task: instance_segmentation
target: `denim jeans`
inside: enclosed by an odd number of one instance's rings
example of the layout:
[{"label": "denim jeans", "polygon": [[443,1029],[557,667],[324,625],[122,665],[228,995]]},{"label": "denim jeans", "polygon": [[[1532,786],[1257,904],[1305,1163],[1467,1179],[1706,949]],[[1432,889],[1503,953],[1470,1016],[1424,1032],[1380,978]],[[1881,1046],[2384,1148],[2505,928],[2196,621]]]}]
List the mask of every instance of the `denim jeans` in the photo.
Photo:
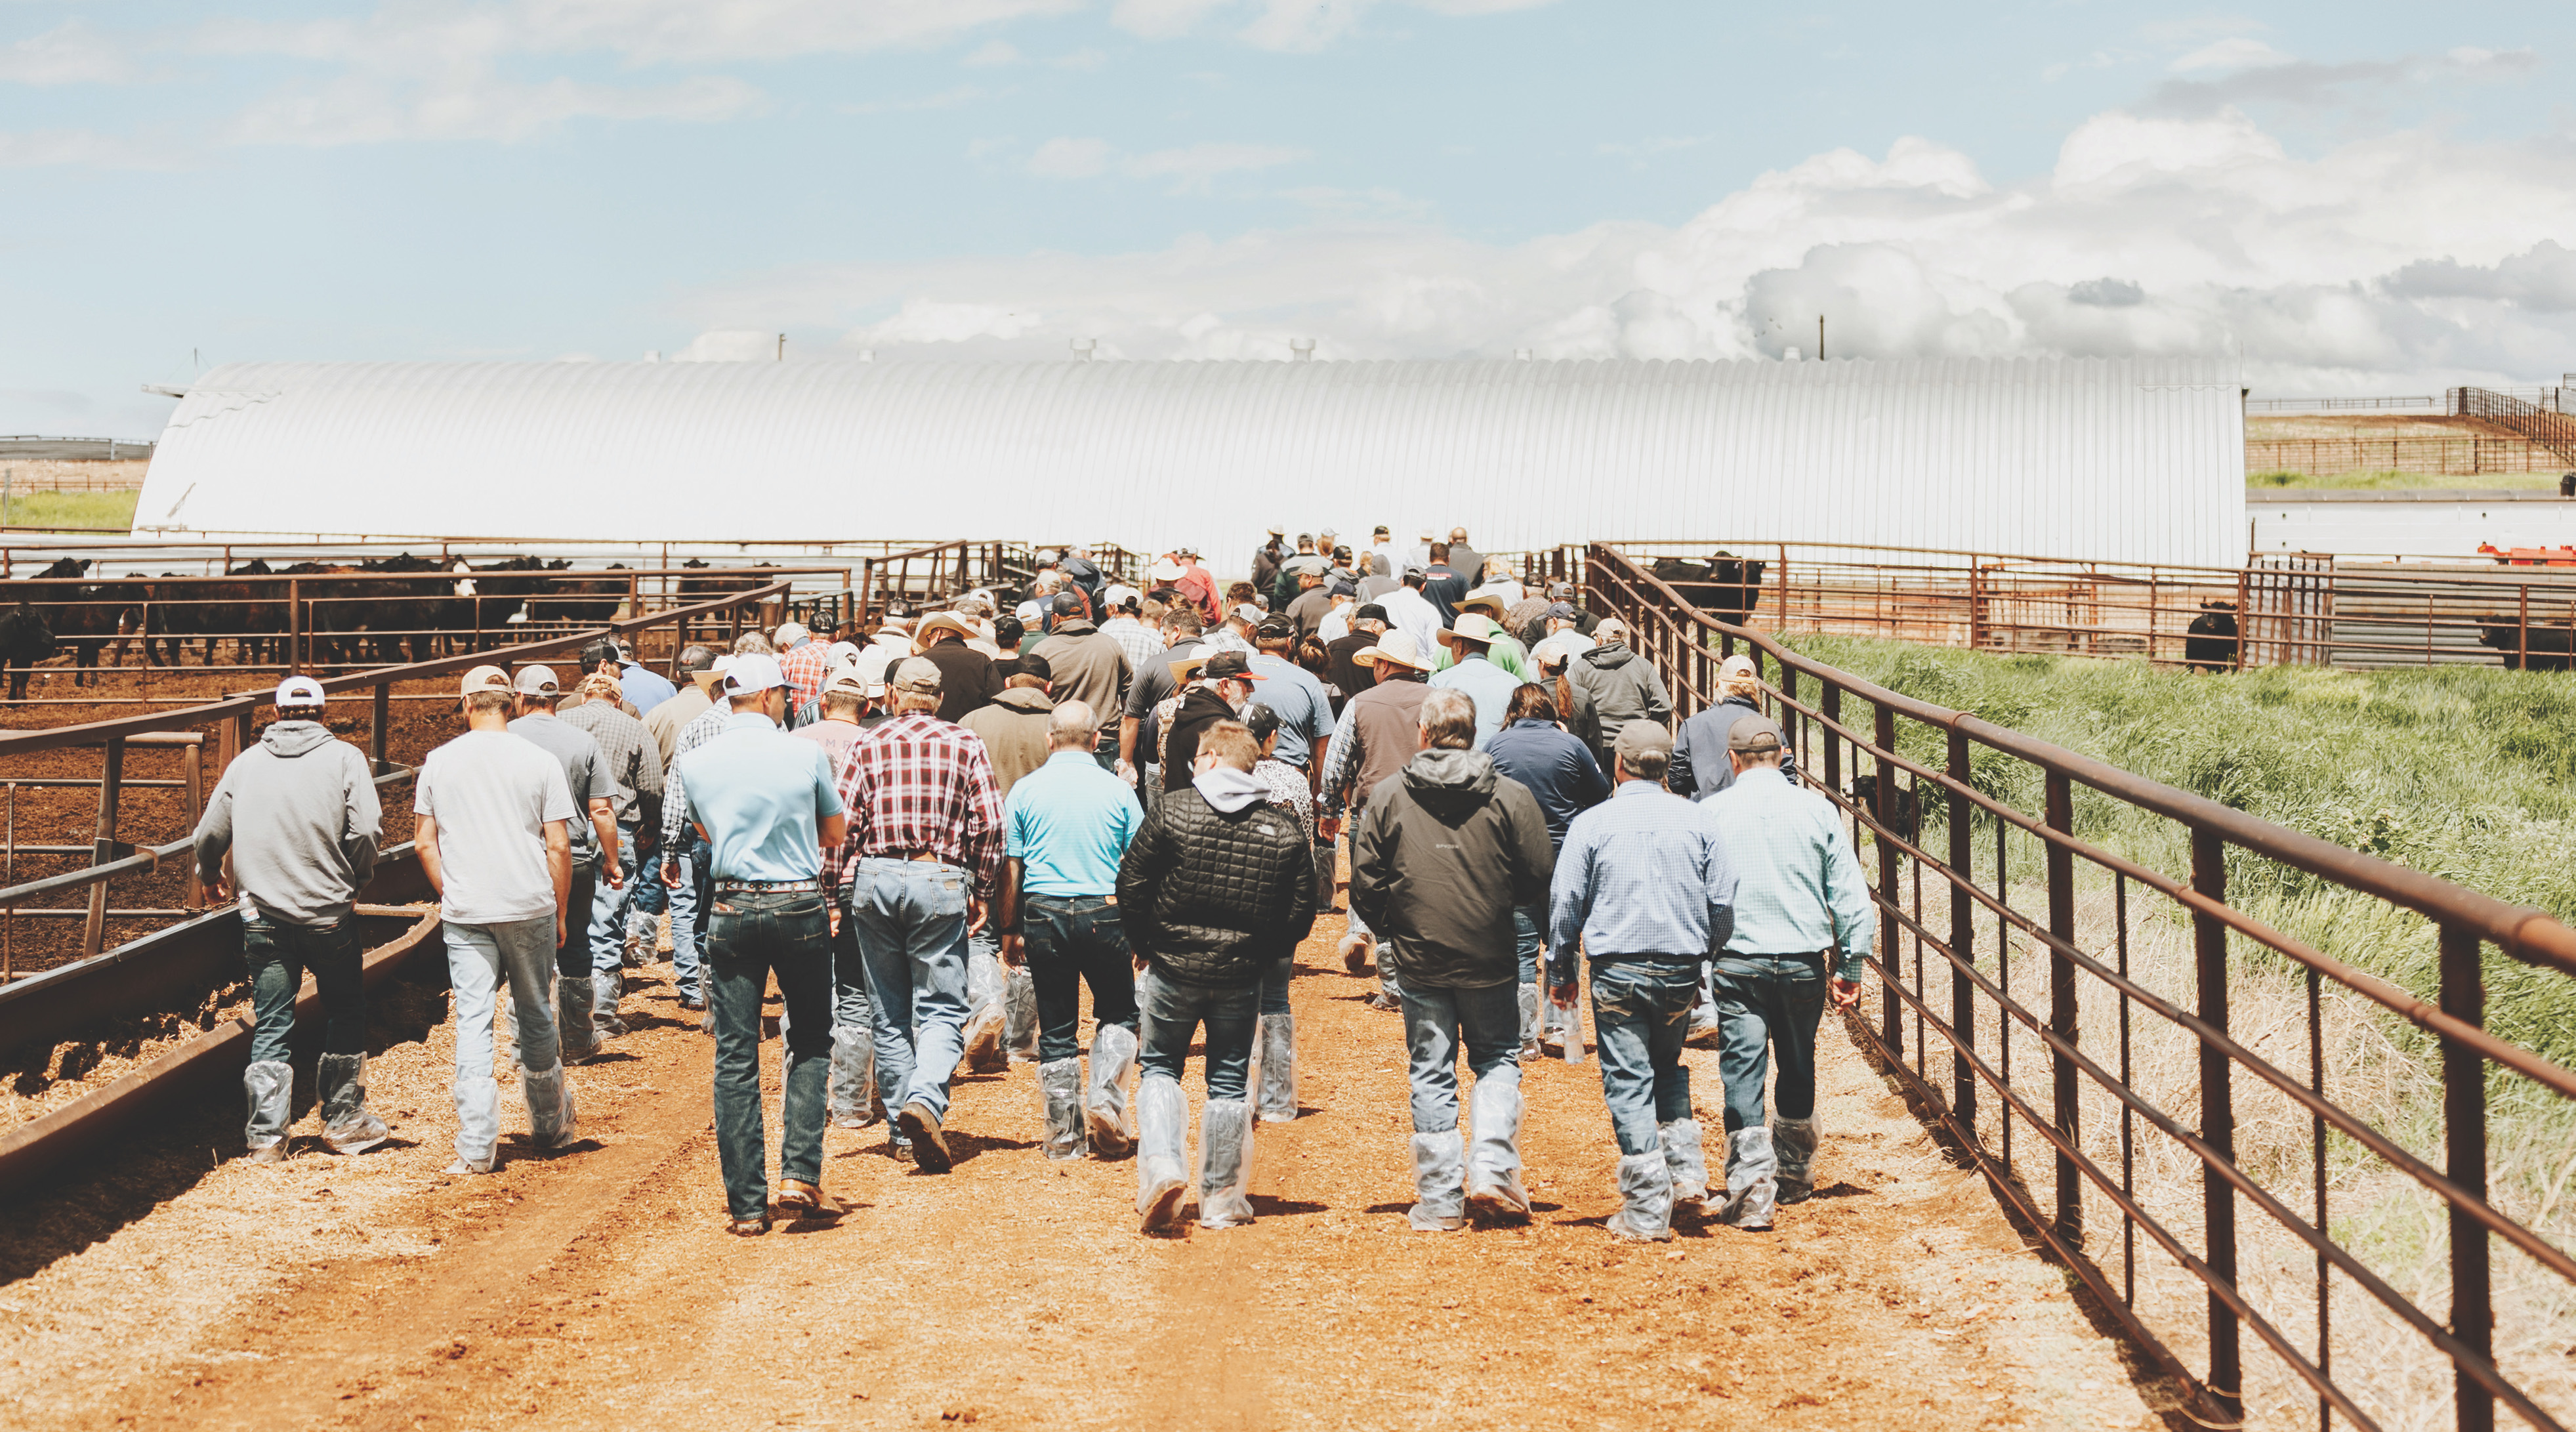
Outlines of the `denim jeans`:
[{"label": "denim jeans", "polygon": [[787,1012],[780,1168],[782,1178],[819,1184],[831,1039],[831,957],[827,899],[821,892],[717,891],[707,916],[709,1001],[715,1046],[713,1100],[717,1138],[729,1210],[736,1219],[758,1217],[768,1204],[767,1165],[760,1069],[761,1011],[770,976],[774,971]]},{"label": "denim jeans", "polygon": [[1243,1100],[1259,1005],[1259,984],[1227,989],[1198,986],[1171,979],[1158,964],[1150,968],[1138,988],[1143,1045],[1139,1063],[1144,1073],[1159,1073],[1178,1082],[1182,1076],[1192,1040],[1202,1021],[1205,1025],[1206,1094],[1210,1100]]},{"label": "denim jeans", "polygon": [[366,1024],[361,951],[347,919],[320,926],[300,926],[253,915],[243,920],[243,947],[252,987],[255,1027],[250,1058],[252,1062],[288,1062],[295,1019],[294,1006],[305,973],[312,973],[325,1011],[325,1053],[362,1054],[366,1049]]},{"label": "denim jeans", "polygon": [[1815,1040],[1827,994],[1825,959],[1818,954],[1762,956],[1727,953],[1715,960],[1714,980],[1721,1028],[1720,1067],[1726,1089],[1725,1127],[1728,1132],[1765,1125],[1764,1100],[1770,1050],[1776,1046],[1780,1067],[1776,1095],[1777,1112],[1786,1119],[1807,1119],[1813,1116],[1815,1093]]},{"label": "denim jeans", "polygon": [[1039,1061],[1049,1063],[1077,1057],[1080,987],[1088,982],[1097,1024],[1135,1028],[1137,1021],[1134,977],[1119,908],[1100,897],[1031,896],[1025,900],[1022,921],[1039,1022]]},{"label": "denim jeans", "polygon": [[1701,963],[1672,960],[1630,959],[1591,963],[1591,992],[1595,1039],[1605,1094],[1622,1154],[1634,1156],[1660,1150],[1659,1124],[1691,1117],[1689,1070],[1680,1061],[1690,1015],[1701,987]]},{"label": "denim jeans", "polygon": [[1160,764],[1148,761],[1138,765],[1139,779],[1137,789],[1143,814],[1147,819],[1151,819],[1160,802],[1162,791],[1162,768]]},{"label": "denim jeans", "polygon": [[588,931],[596,901],[597,867],[575,863],[572,868],[564,914],[564,940],[556,948],[556,972],[561,977],[587,979],[592,971]]},{"label": "denim jeans", "polygon": [[972,874],[947,864],[869,857],[859,861],[850,892],[848,918],[854,923],[865,966],[875,1028],[875,1053],[879,1087],[890,1110],[918,1101],[943,1119],[949,1104],[948,1086],[963,1052],[962,1027],[968,1015],[966,926]]},{"label": "denim jeans", "polygon": [[488,1166],[498,1134],[497,1094],[493,1086],[495,1001],[500,984],[507,980],[513,1003],[512,1022],[522,1069],[542,1072],[560,1066],[560,1051],[552,1001],[555,972],[555,918],[550,915],[522,921],[478,925],[447,922],[440,927],[447,952],[456,1021],[455,1051],[459,1158]]},{"label": "denim jeans", "polygon": [[[636,916],[659,916],[669,908],[669,892],[659,883],[664,853],[657,847],[651,855],[639,858],[634,875],[630,877],[630,914]],[[633,839],[633,832],[628,832],[628,839]]]},{"label": "denim jeans", "polygon": [[833,982],[832,1024],[836,1027],[868,1027],[873,1039],[873,1021],[864,960],[860,948],[855,921],[845,918],[838,933],[831,937],[831,970]]},{"label": "denim jeans", "polygon": [[704,997],[700,950],[704,896],[700,881],[705,865],[705,850],[692,832],[684,832],[679,842],[663,852],[662,860],[677,863],[681,874],[677,888],[668,889],[675,979],[682,1000],[698,1000]]},{"label": "denim jeans", "polygon": [[1293,953],[1281,958],[1264,976],[1259,986],[1260,994],[1258,1013],[1266,1016],[1290,1013],[1289,987],[1295,971],[1295,959]]},{"label": "denim jeans", "polygon": [[591,971],[604,973],[622,970],[626,919],[638,891],[638,875],[631,829],[619,828],[619,868],[625,881],[624,889],[611,889],[595,883],[586,933]]},{"label": "denim jeans", "polygon": [[1540,983],[1540,966],[1545,953],[1541,932],[1548,920],[1547,906],[1544,902],[1525,906],[1515,906],[1513,911],[1519,983]]},{"label": "denim jeans", "polygon": [[1480,1082],[1493,1077],[1518,1085],[1519,1009],[1517,987],[1509,984],[1474,989],[1404,985],[1402,999],[1410,1064],[1410,1093],[1413,1128],[1416,1133],[1442,1133],[1456,1130],[1459,1111],[1457,1061],[1462,1041],[1470,1068]]}]

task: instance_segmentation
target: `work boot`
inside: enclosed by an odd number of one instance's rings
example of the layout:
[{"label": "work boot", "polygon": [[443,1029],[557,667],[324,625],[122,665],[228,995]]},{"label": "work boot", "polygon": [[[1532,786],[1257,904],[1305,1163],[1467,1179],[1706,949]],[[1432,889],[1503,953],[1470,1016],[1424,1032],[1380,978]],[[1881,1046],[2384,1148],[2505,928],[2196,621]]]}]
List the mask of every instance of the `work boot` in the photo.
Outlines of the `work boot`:
[{"label": "work boot", "polygon": [[1790,1119],[1775,1117],[1770,1125],[1777,1166],[1775,1176],[1776,1202],[1784,1206],[1805,1201],[1812,1195],[1812,1165],[1817,1147],[1818,1131],[1814,1119]]},{"label": "work boot", "polygon": [[1701,1128],[1694,1119],[1682,1119],[1663,1124],[1658,1131],[1663,1154],[1672,1178],[1672,1197],[1676,1207],[1697,1207],[1703,1205],[1707,1196],[1707,1174]]},{"label": "work boot", "polygon": [[1293,1122],[1299,1115],[1293,1012],[1259,1015],[1257,1022],[1258,1085],[1259,1119],[1268,1122]]},{"label": "work boot", "polygon": [[1002,1043],[1005,1015],[1000,1003],[996,1001],[977,1008],[967,1021],[963,1030],[963,1063],[973,1073],[989,1073],[1007,1071],[1008,1059]]},{"label": "work boot", "polygon": [[1670,1216],[1673,1194],[1671,1174],[1661,1149],[1648,1153],[1621,1157],[1617,1174],[1624,1205],[1609,1221],[1609,1230],[1614,1237],[1626,1241],[1658,1242],[1671,1240]]},{"label": "work boot", "polygon": [[451,1172],[488,1173],[495,1167],[498,1130],[498,1107],[497,1080],[485,1075],[459,1075],[454,1082],[453,1097],[458,1116],[458,1130],[454,1143],[458,1158]]},{"label": "work boot", "polygon": [[356,1154],[383,1142],[390,1134],[389,1128],[367,1108],[363,1054],[324,1054],[320,1060],[319,1076],[325,1120],[324,1137],[328,1147],[340,1154]]},{"label": "work boot", "polygon": [[1129,1115],[1123,1081],[1138,1052],[1137,1035],[1119,1024],[1097,1026],[1090,1055],[1089,1081],[1084,1098],[1084,1117],[1089,1146],[1100,1158],[1113,1159],[1126,1156],[1137,1147],[1138,1125]]},{"label": "work boot", "polygon": [[252,1161],[264,1163],[283,1162],[287,1151],[287,1130],[292,1118],[291,1096],[294,1076],[291,1064],[278,1061],[261,1061],[248,1064],[243,1075],[249,1111],[244,1138]]},{"label": "work boot", "polygon": [[619,1006],[623,990],[622,973],[617,971],[599,971],[592,974],[593,1000],[591,1023],[595,1043],[604,1042],[607,1038],[627,1034],[628,1028],[620,1016]]},{"label": "work boot", "polygon": [[552,1069],[545,1071],[525,1071],[522,1076],[523,1091],[530,1113],[532,1134],[539,1149],[552,1150],[567,1146],[578,1139],[577,1110],[562,1064],[558,1062]]},{"label": "work boot", "polygon": [[1086,1151],[1081,1107],[1082,1067],[1078,1057],[1042,1063],[1039,1073],[1044,1129],[1042,1147],[1046,1158],[1058,1161],[1078,1159]]},{"label": "work boot", "polygon": [[1186,1114],[1184,1097],[1177,1081],[1151,1072],[1140,1079],[1137,1095],[1138,1209],[1143,1233],[1166,1232],[1174,1223],[1189,1184],[1184,1157]]},{"label": "work boot", "polygon": [[835,1025],[828,1079],[829,1116],[834,1125],[845,1128],[864,1128],[883,1116],[881,1097],[875,1089],[873,1030],[866,1024]]},{"label": "work boot", "polygon": [[927,1104],[916,1101],[905,1105],[897,1116],[897,1125],[909,1147],[916,1166],[926,1173],[947,1174],[954,1165],[945,1139],[942,1121]]},{"label": "work boot", "polygon": [[1517,989],[1519,1016],[1520,1040],[1519,1058],[1525,1062],[1540,1058],[1542,1054],[1540,1042],[1540,1011],[1544,1003],[1541,987],[1535,983],[1522,983]]},{"label": "work boot", "polygon": [[1467,1182],[1467,1199],[1470,1209],[1482,1219],[1503,1222],[1526,1222],[1532,1209],[1523,1181],[1517,1138],[1523,1115],[1523,1101],[1518,1079],[1478,1078],[1471,1097],[1472,1135]]},{"label": "work boot", "polygon": [[1225,1100],[1209,1099],[1203,1106],[1200,1134],[1200,1226],[1216,1230],[1251,1223],[1255,1217],[1248,1192],[1253,1159],[1254,1125],[1251,1103],[1242,1099]]},{"label": "work boot", "polygon": [[1343,937],[1338,943],[1337,950],[1345,966],[1346,972],[1355,976],[1368,973],[1373,942],[1370,936],[1351,934]]},{"label": "work boot", "polygon": [[1007,970],[1004,999],[1004,1041],[1009,1059],[1017,1064],[1038,1061],[1036,1006],[1033,979],[1029,969],[1025,965]]},{"label": "work boot", "polygon": [[1436,1133],[1415,1133],[1410,1140],[1418,1201],[1408,1210],[1408,1224],[1417,1231],[1454,1231],[1464,1227],[1465,1201],[1462,1140],[1455,1129]]},{"label": "work boot", "polygon": [[1776,1177],[1777,1168],[1771,1130],[1763,1126],[1737,1130],[1730,1135],[1727,1163],[1728,1198],[1720,1213],[1721,1220],[1746,1231],[1764,1231],[1771,1228],[1777,1188]]}]

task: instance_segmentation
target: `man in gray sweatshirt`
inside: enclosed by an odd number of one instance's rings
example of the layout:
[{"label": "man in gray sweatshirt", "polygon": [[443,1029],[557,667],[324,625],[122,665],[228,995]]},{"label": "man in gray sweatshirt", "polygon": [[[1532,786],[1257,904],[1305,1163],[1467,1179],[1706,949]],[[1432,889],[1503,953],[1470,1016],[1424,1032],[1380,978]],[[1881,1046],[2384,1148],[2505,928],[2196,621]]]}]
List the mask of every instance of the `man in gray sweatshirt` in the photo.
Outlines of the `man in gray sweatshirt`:
[{"label": "man in gray sweatshirt", "polygon": [[193,838],[200,877],[216,902],[238,893],[255,1019],[253,1046],[245,1078],[249,1107],[246,1141],[252,1162],[275,1163],[285,1159],[293,1073],[288,1059],[296,996],[307,970],[317,982],[325,1014],[325,1042],[319,1077],[327,1148],[351,1155],[383,1141],[391,1131],[365,1105],[366,1026],[361,953],[350,918],[354,900],[375,869],[381,810],[365,757],[320,724],[326,697],[317,681],[296,675],[280,683],[274,698],[278,719],[225,770]]}]

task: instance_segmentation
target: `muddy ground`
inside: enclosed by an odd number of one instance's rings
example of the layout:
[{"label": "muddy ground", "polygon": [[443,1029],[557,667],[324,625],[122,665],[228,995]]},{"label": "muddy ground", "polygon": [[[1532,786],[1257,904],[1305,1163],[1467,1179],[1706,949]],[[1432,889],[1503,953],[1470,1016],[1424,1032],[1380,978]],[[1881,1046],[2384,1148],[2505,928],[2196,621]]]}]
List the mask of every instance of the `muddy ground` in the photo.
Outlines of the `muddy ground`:
[{"label": "muddy ground", "polygon": [[[639,972],[638,1025],[606,1061],[573,1070],[585,1139],[550,1159],[532,1153],[513,1107],[496,1175],[452,1179],[446,991],[420,979],[386,985],[375,1005],[374,1099],[398,1138],[354,1160],[322,1154],[309,1111],[285,1167],[240,1164],[238,1101],[208,1098],[49,1192],[0,1206],[0,1398],[12,1427],[352,1428],[879,1426],[1234,1428],[2143,1427],[2165,1400],[2070,1299],[2064,1275],[2026,1251],[1981,1185],[1936,1147],[1838,1029],[1825,1032],[1819,1196],[1756,1235],[1682,1218],[1674,1243],[1638,1248],[1608,1238],[1615,1159],[1594,1062],[1529,1069],[1525,1148],[1538,1215],[1528,1227],[1419,1235],[1402,1218],[1410,1195],[1402,1033],[1329,954],[1341,920],[1328,917],[1300,955],[1301,1120],[1258,1130],[1255,1225],[1162,1241],[1135,1231],[1133,1162],[1054,1164],[1041,1158],[1034,1069],[960,1079],[951,1127],[961,1162],[944,1178],[890,1160],[882,1127],[828,1134],[825,1181],[850,1211],[747,1240],[728,1237],[709,1121],[710,1044],[676,1008],[665,965]],[[1692,1052],[1701,1117],[1717,1120],[1715,1055]],[[778,1045],[765,1047],[774,1140]]]}]

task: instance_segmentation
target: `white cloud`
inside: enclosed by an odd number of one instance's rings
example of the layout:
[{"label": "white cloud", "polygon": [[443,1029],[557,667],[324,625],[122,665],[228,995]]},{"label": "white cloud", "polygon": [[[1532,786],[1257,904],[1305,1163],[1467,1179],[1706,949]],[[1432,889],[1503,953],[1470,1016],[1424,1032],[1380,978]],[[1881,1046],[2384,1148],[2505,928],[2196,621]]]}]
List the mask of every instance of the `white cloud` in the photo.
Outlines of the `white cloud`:
[{"label": "white cloud", "polygon": [[125,44],[74,19],[42,34],[0,45],[0,82],[45,85],[84,83],[120,83],[133,79],[139,70]]},{"label": "white cloud", "polygon": [[994,67],[1011,65],[1021,62],[1023,57],[1016,47],[1005,41],[996,39],[986,43],[964,57],[959,63],[971,67]]},{"label": "white cloud", "polygon": [[670,355],[670,362],[773,361],[777,358],[777,336],[774,332],[730,329],[701,332],[686,346]]},{"label": "white cloud", "polygon": [[[1171,180],[1173,193],[1206,193],[1217,176],[1256,171],[1299,161],[1309,156],[1305,150],[1284,147],[1210,142],[1138,154],[1122,155],[1103,139],[1084,137],[1055,137],[1041,144],[1026,161],[1026,171],[1037,177],[1062,180],[1093,179],[1113,172],[1139,180]],[[978,141],[969,157],[982,157],[995,147],[988,141]]]},{"label": "white cloud", "polygon": [[2169,68],[2177,73],[2201,70],[2236,70],[2271,67],[2295,63],[2295,58],[2279,51],[2261,40],[2239,36],[2219,40],[2174,60]]},{"label": "white cloud", "polygon": [[575,119],[713,121],[738,117],[763,107],[759,90],[729,77],[694,77],[664,86],[592,85],[561,78],[530,84],[502,80],[487,73],[466,72],[405,84],[374,75],[344,77],[318,86],[280,91],[249,106],[225,129],[223,137],[236,144],[334,145],[412,140],[522,140]]},{"label": "white cloud", "polygon": [[1078,12],[1087,0],[688,0],[510,0],[478,6],[458,0],[385,0],[366,17],[268,23],[226,18],[207,23],[197,32],[198,45],[213,52],[269,54],[381,64],[391,55],[431,51],[452,57],[605,52],[641,64],[790,58],[818,53],[851,53],[938,44],[997,23]]},{"label": "white cloud", "polygon": [[1056,137],[1040,145],[1027,162],[1028,172],[1039,177],[1055,179],[1080,179],[1094,177],[1106,172],[1112,151],[1107,142],[1097,138]]},{"label": "white cloud", "polygon": [[2558,143],[2466,145],[2429,130],[2383,133],[2309,157],[2294,156],[2241,113],[2190,120],[2105,111],[2070,133],[2050,174],[1994,185],[1962,154],[1922,137],[1901,141],[1880,159],[1837,150],[1761,176],[1678,226],[1612,222],[1507,246],[1475,242],[1429,223],[1327,215],[1305,228],[1179,240],[1164,250],[1099,257],[1046,254],[797,270],[698,300],[714,324],[737,312],[833,326],[884,356],[1060,356],[1067,338],[1092,337],[1127,358],[1284,358],[1290,338],[1314,337],[1331,357],[1497,355],[1527,346],[1548,357],[1756,357],[1812,347],[1820,313],[1835,357],[2239,354],[2254,385],[2277,391],[2404,392],[2556,374],[2576,341],[2575,156]]},{"label": "white cloud", "polygon": [[183,167],[190,159],[194,147],[178,144],[163,147],[146,140],[107,135],[85,130],[51,130],[0,133],[0,168],[70,165],[118,169],[155,169]]}]

